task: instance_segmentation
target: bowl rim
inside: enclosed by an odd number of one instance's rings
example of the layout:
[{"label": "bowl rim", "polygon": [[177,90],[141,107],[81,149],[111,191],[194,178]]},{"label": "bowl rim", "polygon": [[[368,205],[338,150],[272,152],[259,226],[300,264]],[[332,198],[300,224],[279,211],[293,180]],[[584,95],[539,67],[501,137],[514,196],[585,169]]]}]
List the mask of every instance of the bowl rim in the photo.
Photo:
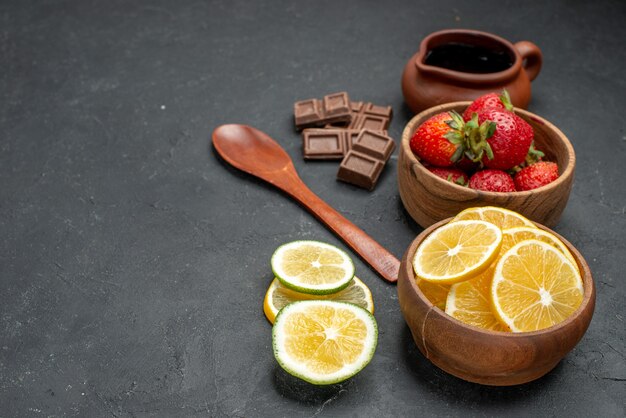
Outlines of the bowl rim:
[{"label": "bowl rim", "polygon": [[410,147],[410,140],[419,123],[422,119],[426,120],[425,116],[429,114],[433,116],[438,113],[451,110],[456,107],[467,106],[473,102],[469,101],[456,101],[434,106],[424,110],[412,117],[406,125],[401,136],[400,147],[405,158],[407,158],[412,170],[418,170],[425,175],[437,180],[442,187],[451,186],[454,190],[464,193],[472,193],[466,197],[474,197],[476,192],[481,196],[489,198],[496,198],[509,195],[522,197],[526,197],[536,193],[555,189],[568,180],[574,174],[576,156],[572,144],[562,131],[549,121],[529,111],[517,108],[514,108],[514,112],[539,124],[554,132],[566,148],[568,152],[568,158],[567,165],[562,168],[562,172],[556,180],[548,184],[535,189],[525,191],[505,192],[495,192],[478,190],[459,185],[441,178],[433,173],[424,166],[419,159],[412,151]]},{"label": "bowl rim", "polygon": [[[453,29],[446,29],[430,33],[421,41],[419,50],[415,57],[411,59],[418,70],[427,74],[432,74],[442,76],[449,80],[456,80],[475,85],[481,85],[485,83],[503,83],[511,80],[517,76],[522,68],[522,57],[519,51],[510,41],[495,34],[488,32],[470,29],[457,28]],[[500,71],[482,74],[476,73],[470,73],[427,64],[425,62],[427,55],[433,48],[432,44],[436,44],[441,38],[461,38],[462,40],[447,41],[446,43],[458,42],[461,43],[468,43],[468,38],[473,38],[469,43],[477,43],[477,40],[482,40],[486,39],[505,48],[510,57],[515,59],[510,67]]]},{"label": "bowl rim", "polygon": [[559,238],[572,254],[577,263],[581,273],[581,278],[583,282],[583,299],[579,307],[565,320],[553,326],[536,331],[526,332],[517,332],[493,331],[473,326],[465,323],[447,314],[428,300],[421,291],[417,285],[413,268],[413,259],[418,245],[436,229],[446,224],[454,218],[450,217],[435,223],[422,231],[411,243],[407,250],[404,258],[401,264],[400,268],[405,270],[405,274],[409,277],[410,287],[416,294],[421,301],[429,307],[429,314],[435,313],[439,316],[468,331],[499,338],[527,338],[542,335],[551,334],[568,327],[571,323],[576,321],[581,314],[587,309],[590,303],[593,304],[591,309],[595,308],[595,286],[591,272],[586,261],[580,252],[566,239],[551,229],[537,222],[533,222],[534,224]]}]

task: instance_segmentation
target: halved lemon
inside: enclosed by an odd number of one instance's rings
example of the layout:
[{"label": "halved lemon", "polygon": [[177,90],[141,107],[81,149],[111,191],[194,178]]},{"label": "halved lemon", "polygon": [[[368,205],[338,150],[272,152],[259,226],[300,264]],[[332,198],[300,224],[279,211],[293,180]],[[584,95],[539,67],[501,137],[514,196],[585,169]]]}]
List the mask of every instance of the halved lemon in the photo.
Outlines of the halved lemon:
[{"label": "halved lemon", "polygon": [[446,300],[450,289],[450,285],[446,285],[423,280],[416,276],[417,284],[418,286],[426,298],[435,306],[436,306],[442,310],[445,310],[446,304]]},{"label": "halved lemon", "polygon": [[353,262],[345,252],[332,245],[315,241],[295,241],[280,246],[273,254],[271,260],[271,266],[275,276],[279,279],[284,286],[291,289],[302,293],[319,294],[326,294],[335,293],[348,286],[354,275],[355,269]]},{"label": "halved lemon", "polygon": [[493,224],[488,222],[475,220],[466,220],[445,224],[432,232],[419,246],[413,259],[413,266],[415,274],[421,279],[441,284],[451,284],[469,279],[485,270],[496,257],[501,246],[502,234],[499,228]]},{"label": "halved lemon", "polygon": [[457,214],[450,222],[455,222],[461,220],[483,220],[494,224],[502,230],[520,226],[525,226],[533,228],[536,228],[533,222],[516,212],[503,208],[492,206],[487,206],[483,207],[475,207],[466,209]]},{"label": "halved lemon", "polygon": [[266,293],[263,306],[265,314],[270,323],[274,323],[276,316],[281,309],[290,303],[302,300],[311,300],[315,299],[322,300],[331,300],[352,303],[363,308],[367,309],[370,313],[374,313],[374,305],[371,291],[364,283],[355,276],[350,284],[344,289],[336,293],[327,295],[315,295],[297,292],[286,287],[276,278],[272,281]]},{"label": "halved lemon", "polygon": [[490,299],[491,297],[491,284],[495,267],[493,264],[488,269],[477,277],[463,282],[452,285],[447,296],[445,313],[467,324],[490,330],[509,332],[510,330],[499,321],[492,311]]},{"label": "halved lemon", "polygon": [[338,383],[352,377],[366,366],[372,359],[377,343],[378,331],[376,321],[370,312],[353,304],[327,300],[308,300],[291,303],[281,310],[277,316],[272,331],[274,355],[281,367],[290,374],[313,384],[322,385]]},{"label": "halved lemon", "polygon": [[583,283],[578,270],[564,254],[551,245],[535,239],[530,239],[517,244],[503,254],[497,263],[491,288],[491,292],[494,314],[514,332],[523,332],[539,330],[555,325],[569,317],[581,304],[583,296]]},{"label": "halved lemon", "polygon": [[522,227],[516,227],[507,230],[503,230],[503,238],[501,252],[502,254],[518,243],[530,239],[536,239],[551,245],[561,251],[573,264],[577,271],[580,271],[575,260],[571,253],[562,241],[554,235],[538,228]]}]

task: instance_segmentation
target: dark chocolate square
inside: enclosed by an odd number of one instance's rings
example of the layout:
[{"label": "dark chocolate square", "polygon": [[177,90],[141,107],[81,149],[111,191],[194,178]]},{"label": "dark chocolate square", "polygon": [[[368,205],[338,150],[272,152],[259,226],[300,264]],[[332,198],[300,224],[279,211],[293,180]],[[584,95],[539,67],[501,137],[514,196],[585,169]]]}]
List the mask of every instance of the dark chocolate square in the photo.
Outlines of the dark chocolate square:
[{"label": "dark chocolate square", "polygon": [[349,98],[346,92],[340,92],[327,95],[321,100],[317,99],[312,99],[300,101],[294,104],[294,116],[296,129],[301,129],[311,127],[321,127],[327,124],[347,124],[351,121],[352,115]]},{"label": "dark chocolate square", "polygon": [[362,130],[354,142],[353,147],[354,150],[371,156],[386,162],[389,158],[395,148],[395,142],[388,136],[374,131],[366,130]]},{"label": "dark chocolate square", "polygon": [[391,106],[380,106],[367,102],[351,102],[351,120],[347,128],[352,129],[367,129],[383,131],[387,129],[392,117],[392,110]]},{"label": "dark chocolate square", "polygon": [[377,116],[365,114],[360,115],[354,123],[354,127],[352,123],[350,128],[357,129],[366,129],[374,131],[382,131],[387,129],[389,123],[389,119],[381,116]]},{"label": "dark chocolate square", "polygon": [[332,117],[338,115],[350,115],[350,102],[348,96],[346,92],[341,92],[339,93],[331,94],[324,97],[324,107],[327,117]]},{"label": "dark chocolate square", "polygon": [[367,104],[364,110],[364,113],[377,116],[384,117],[391,120],[392,116],[392,110],[391,106],[379,106],[372,103],[367,103]]},{"label": "dark chocolate square", "polygon": [[384,166],[384,162],[354,150],[350,150],[345,156],[340,165],[337,175],[337,179],[372,191],[381,173]]},{"label": "dark chocolate square", "polygon": [[303,157],[306,159],[320,159],[335,160],[343,158],[346,152],[346,145],[345,136],[343,132],[339,130],[315,129],[305,129],[303,132]]},{"label": "dark chocolate square", "polygon": [[321,102],[316,99],[311,99],[309,100],[299,101],[294,104],[294,117],[296,126],[303,126],[314,122],[322,118],[322,113]]}]

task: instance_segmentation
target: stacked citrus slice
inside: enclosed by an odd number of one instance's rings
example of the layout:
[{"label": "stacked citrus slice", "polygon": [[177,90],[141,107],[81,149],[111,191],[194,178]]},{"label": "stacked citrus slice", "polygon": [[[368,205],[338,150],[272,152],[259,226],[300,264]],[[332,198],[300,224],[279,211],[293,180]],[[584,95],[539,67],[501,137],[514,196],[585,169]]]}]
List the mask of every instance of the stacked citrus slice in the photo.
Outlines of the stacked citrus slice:
[{"label": "stacked citrus slice", "polygon": [[501,230],[495,225],[484,221],[473,220],[475,221],[464,221],[452,222],[437,229],[424,240],[417,250],[414,259],[413,267],[418,277],[434,283],[445,284],[451,284],[466,280],[485,270],[492,262],[500,249],[502,238]]},{"label": "stacked citrus slice", "polygon": [[447,295],[445,308],[445,312],[449,315],[465,323],[487,329],[497,331],[507,331],[510,329],[501,323],[493,314],[490,302],[491,285],[493,274],[493,269],[491,268],[483,273],[472,279],[453,285]]},{"label": "stacked citrus slice", "polygon": [[370,289],[360,280],[355,276],[347,287],[333,294],[323,295],[308,294],[294,291],[284,286],[278,279],[274,279],[267,290],[264,301],[264,312],[268,320],[273,324],[277,314],[284,307],[293,302],[304,300],[330,300],[351,303],[366,309],[373,314],[374,308],[372,295]]},{"label": "stacked citrus slice", "polygon": [[492,223],[502,229],[507,229],[520,226],[525,226],[533,228],[536,228],[533,222],[516,212],[503,208],[491,206],[468,208],[456,215],[452,221],[469,220],[481,220]]},{"label": "stacked citrus slice", "polygon": [[575,311],[582,302],[583,290],[582,282],[579,271],[566,256],[555,247],[538,240],[530,239],[519,243],[502,255],[496,266],[491,289],[494,312],[500,321],[505,324],[514,332],[533,331],[549,327],[563,321]]},{"label": "stacked citrus slice", "polygon": [[577,271],[579,271],[576,261],[566,246],[554,235],[546,231],[537,228],[521,227],[516,227],[502,231],[503,235],[502,252],[504,252],[520,242],[531,239],[535,239],[548,244],[559,250],[573,264]]},{"label": "stacked citrus slice", "polygon": [[541,229],[518,213],[497,207],[467,208],[445,225],[435,230],[419,246],[412,262],[418,286],[430,301],[449,315],[467,324],[491,330],[521,332],[538,330],[555,325],[564,320],[578,308],[582,301],[583,287],[579,269],[574,258],[563,242],[553,234]]},{"label": "stacked citrus slice", "polygon": [[418,278],[418,286],[422,292],[432,304],[436,306],[442,310],[445,310],[447,297],[450,290],[450,285],[444,285],[424,280]]},{"label": "stacked citrus slice", "polygon": [[266,317],[273,325],[272,335],[274,354],[278,362],[285,371],[308,382],[319,385],[337,383],[352,377],[367,365],[372,359],[377,342],[377,325],[373,315],[374,306],[371,291],[361,280],[354,276],[355,270],[353,262],[347,254],[332,245],[315,241],[295,241],[278,247],[271,259],[271,266],[275,276],[266,293],[263,306]]},{"label": "stacked citrus slice", "polygon": [[281,310],[277,317],[272,331],[274,354],[279,364],[289,373],[311,383],[321,385],[337,383],[355,375],[369,363],[373,356],[377,342],[377,326],[373,315],[368,311],[353,304],[327,300],[308,300],[291,303]]},{"label": "stacked citrus slice", "polygon": [[312,294],[328,294],[335,293],[348,286],[354,276],[355,268],[353,262],[347,254],[339,249],[329,244],[315,241],[294,241],[279,247],[274,253],[271,259],[271,265],[274,273],[284,286],[300,292]]}]

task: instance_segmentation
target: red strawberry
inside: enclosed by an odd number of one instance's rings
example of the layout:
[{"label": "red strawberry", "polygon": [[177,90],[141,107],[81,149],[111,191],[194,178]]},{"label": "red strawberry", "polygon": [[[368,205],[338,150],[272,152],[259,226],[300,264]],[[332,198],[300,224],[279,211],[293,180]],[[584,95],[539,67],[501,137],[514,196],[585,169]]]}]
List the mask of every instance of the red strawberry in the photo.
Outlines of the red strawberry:
[{"label": "red strawberry", "polygon": [[[493,109],[486,109],[477,112],[477,120],[480,125],[479,132],[470,136],[469,147],[474,161],[481,160],[485,167],[494,169],[507,170],[524,162],[534,137],[533,129],[527,122],[512,112]],[[490,126],[486,126],[489,122],[493,122]],[[467,124],[473,123],[474,119]]]},{"label": "red strawberry", "polygon": [[465,172],[455,168],[428,167],[428,170],[434,174],[448,181],[462,186],[467,186],[469,179]]},{"label": "red strawberry", "polygon": [[463,114],[463,119],[467,121],[471,120],[473,114],[485,109],[496,109],[504,111],[512,111],[513,107],[511,103],[509,93],[505,90],[503,90],[503,94],[499,95],[495,93],[489,93],[479,97],[476,99],[468,106]]},{"label": "red strawberry", "polygon": [[559,175],[557,163],[551,162],[538,162],[524,168],[517,173],[514,178],[515,187],[517,191],[531,190],[545,185],[557,179]]},{"label": "red strawberry", "polygon": [[[459,131],[463,124],[462,116],[455,112],[444,112],[431,117],[420,125],[410,140],[410,146],[413,152],[420,158],[426,162],[436,166],[445,167],[449,167],[462,156],[463,149],[460,144],[464,135]],[[450,139],[454,137],[458,139]]]},{"label": "red strawberry", "polygon": [[486,169],[475,173],[470,179],[469,184],[469,188],[480,190],[494,192],[515,192],[515,185],[511,176],[502,170]]}]

